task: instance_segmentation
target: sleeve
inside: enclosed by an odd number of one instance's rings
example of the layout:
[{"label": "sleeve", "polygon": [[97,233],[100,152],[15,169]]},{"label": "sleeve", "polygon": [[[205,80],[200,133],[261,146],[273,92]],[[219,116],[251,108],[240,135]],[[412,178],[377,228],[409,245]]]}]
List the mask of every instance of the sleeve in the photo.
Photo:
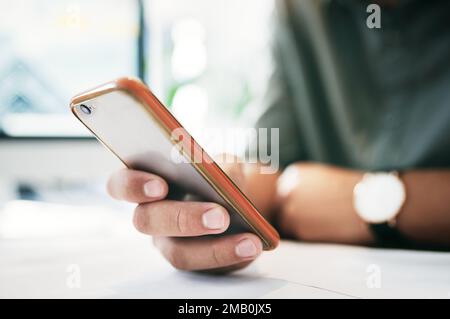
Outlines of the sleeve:
[{"label": "sleeve", "polygon": [[[279,11],[277,10],[275,20],[275,30],[272,42],[272,51],[273,69],[271,74],[263,101],[257,106],[262,108],[252,112],[258,114],[257,118],[253,125],[257,130],[258,140],[261,133],[260,129],[265,129],[269,132],[273,129],[278,129],[278,145],[272,145],[277,140],[270,136],[267,138],[268,144],[266,150],[271,150],[276,153],[270,156],[279,156],[279,163],[282,168],[296,161],[305,160],[305,154],[301,146],[301,139],[298,119],[295,106],[291,92],[292,85],[289,85],[286,72],[286,68],[290,61],[286,61],[286,46],[292,45],[284,43],[287,39],[285,32],[292,32],[292,30],[288,30],[289,26],[284,20]],[[247,149],[249,156],[257,159],[261,159],[260,148],[256,139],[249,144]]]}]

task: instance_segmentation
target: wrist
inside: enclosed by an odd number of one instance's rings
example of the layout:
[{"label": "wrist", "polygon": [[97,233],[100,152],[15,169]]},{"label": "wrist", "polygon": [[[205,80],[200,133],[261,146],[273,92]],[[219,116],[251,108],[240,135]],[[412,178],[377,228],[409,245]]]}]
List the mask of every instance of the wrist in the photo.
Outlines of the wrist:
[{"label": "wrist", "polygon": [[350,244],[372,244],[373,238],[368,227],[355,212],[353,205],[353,188],[361,179],[364,173],[356,170],[345,169],[333,166],[311,163],[297,163],[288,167],[280,177],[277,191],[278,197],[280,225],[285,232],[303,240],[345,243]]}]

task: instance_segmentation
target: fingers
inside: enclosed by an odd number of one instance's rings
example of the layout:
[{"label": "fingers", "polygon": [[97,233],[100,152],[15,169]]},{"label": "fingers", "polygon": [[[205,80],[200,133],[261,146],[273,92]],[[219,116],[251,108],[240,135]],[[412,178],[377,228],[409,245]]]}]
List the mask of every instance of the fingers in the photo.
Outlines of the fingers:
[{"label": "fingers", "polygon": [[127,169],[122,169],[113,174],[110,178],[107,184],[107,189],[109,193],[114,199],[125,200],[130,202],[139,203],[149,202],[159,200],[165,197],[168,191],[168,186],[164,179],[158,176],[146,172]]},{"label": "fingers", "polygon": [[261,254],[262,250],[262,244],[259,238],[255,235],[250,233],[213,238],[208,237],[198,238],[180,238],[154,237],[154,243],[160,250],[166,259],[177,269],[193,271],[198,270],[236,268],[230,266],[239,266],[253,260]]},{"label": "fingers", "polygon": [[[221,206],[214,203],[161,200],[167,196],[168,190],[168,184],[160,177],[149,173],[127,169],[123,169],[112,175],[107,184],[107,190],[112,197],[121,200],[138,203],[133,220],[136,228],[141,232],[153,236],[155,244],[175,268],[185,270],[196,270],[225,271],[240,268],[245,266],[262,253],[262,243],[256,235],[250,233],[218,237],[202,236],[222,233],[227,229],[230,223],[230,217],[227,211]],[[226,169],[239,185],[239,177],[242,172],[239,166]]]},{"label": "fingers", "polygon": [[237,156],[229,154],[221,154],[215,157],[215,158],[220,167],[241,190],[244,190],[245,186],[245,181],[244,166],[240,159]]},{"label": "fingers", "polygon": [[224,208],[214,203],[174,201],[165,200],[152,203],[142,204],[136,208],[134,218],[134,225],[140,232],[155,236],[173,236],[177,237],[192,236],[197,236],[222,233],[228,228],[230,221],[229,215]]}]

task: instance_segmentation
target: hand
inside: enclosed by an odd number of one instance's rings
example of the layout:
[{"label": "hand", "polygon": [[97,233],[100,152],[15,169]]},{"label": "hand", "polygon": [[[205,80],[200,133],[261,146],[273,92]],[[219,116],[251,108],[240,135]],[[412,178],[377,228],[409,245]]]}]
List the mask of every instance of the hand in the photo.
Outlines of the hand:
[{"label": "hand", "polygon": [[[245,233],[211,238],[203,235],[220,234],[228,228],[230,221],[229,213],[218,204],[207,202],[195,202],[166,200],[168,185],[165,180],[158,176],[145,172],[127,169],[122,169],[111,176],[107,186],[109,194],[115,199],[124,200],[138,204],[135,210],[133,221],[137,231],[153,236],[153,242],[167,260],[176,268],[182,270],[203,270],[226,271],[244,267],[260,255],[262,251],[262,244],[260,240],[255,234]],[[234,181],[243,186],[242,174],[238,165],[226,167],[225,170],[235,176]]]},{"label": "hand", "polygon": [[352,244],[367,244],[372,243],[373,239],[367,227],[353,209],[353,187],[361,180],[363,173],[358,171],[344,169],[332,166],[310,163],[296,163],[286,168],[277,183],[278,218],[281,231],[300,239],[310,241],[333,242]]}]

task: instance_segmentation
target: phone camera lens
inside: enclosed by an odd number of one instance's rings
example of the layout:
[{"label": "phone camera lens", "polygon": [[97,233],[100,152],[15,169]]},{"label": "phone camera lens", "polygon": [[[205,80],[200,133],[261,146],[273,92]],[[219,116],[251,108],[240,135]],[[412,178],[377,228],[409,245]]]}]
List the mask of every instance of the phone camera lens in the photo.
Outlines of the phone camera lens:
[{"label": "phone camera lens", "polygon": [[89,115],[92,113],[92,108],[84,104],[81,104],[80,107],[81,111],[86,114]]}]

